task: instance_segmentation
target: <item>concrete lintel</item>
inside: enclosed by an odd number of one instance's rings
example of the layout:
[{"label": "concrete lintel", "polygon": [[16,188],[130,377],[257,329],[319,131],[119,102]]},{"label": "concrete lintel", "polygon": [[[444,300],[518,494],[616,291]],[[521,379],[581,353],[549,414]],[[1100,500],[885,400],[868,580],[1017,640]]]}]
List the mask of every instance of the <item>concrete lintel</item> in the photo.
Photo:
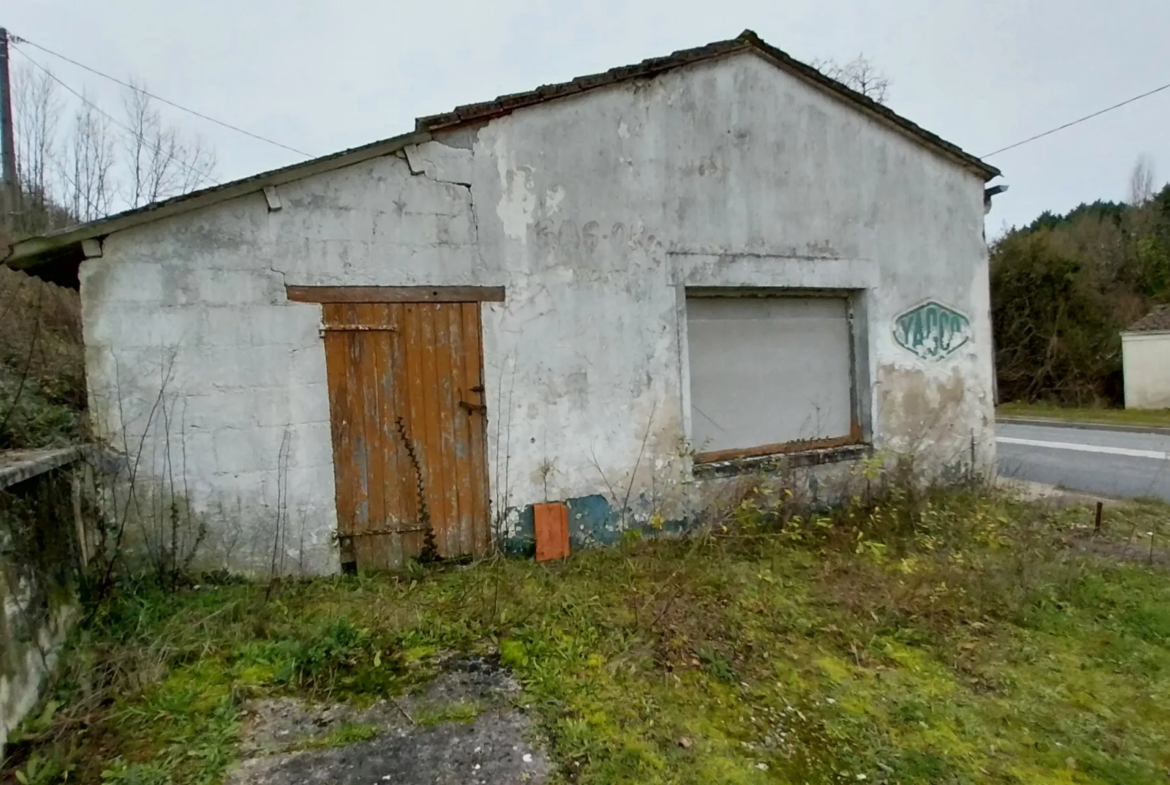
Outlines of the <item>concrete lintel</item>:
[{"label": "concrete lintel", "polygon": [[726,253],[671,251],[668,256],[673,283],[691,288],[750,288],[848,290],[866,290],[876,288],[880,280],[880,268],[876,262],[864,259],[824,257],[794,253]]},{"label": "concrete lintel", "polygon": [[102,240],[95,238],[91,238],[81,241],[81,247],[84,258],[89,259],[102,257],[103,253]]}]

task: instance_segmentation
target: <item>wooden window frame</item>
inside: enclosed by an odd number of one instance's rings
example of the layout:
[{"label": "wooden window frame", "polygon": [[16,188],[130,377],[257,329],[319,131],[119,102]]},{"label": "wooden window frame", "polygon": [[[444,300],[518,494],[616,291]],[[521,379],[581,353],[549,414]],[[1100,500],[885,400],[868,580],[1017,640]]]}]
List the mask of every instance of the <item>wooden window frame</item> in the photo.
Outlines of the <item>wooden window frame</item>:
[{"label": "wooden window frame", "polygon": [[799,440],[748,447],[694,453],[692,463],[696,466],[838,449],[862,446],[867,444],[859,416],[860,406],[858,383],[858,337],[854,320],[854,312],[858,290],[808,289],[727,287],[696,287],[683,289],[683,302],[689,297],[720,297],[733,298],[746,297],[827,298],[840,298],[846,301],[849,336],[850,414],[850,430],[847,436]]},{"label": "wooden window frame", "polygon": [[862,430],[855,418],[851,422],[850,434],[846,436],[814,440],[801,440],[741,449],[731,449],[718,451],[699,453],[694,456],[694,464],[715,463],[772,456],[781,456],[797,453],[856,446],[864,443]]}]

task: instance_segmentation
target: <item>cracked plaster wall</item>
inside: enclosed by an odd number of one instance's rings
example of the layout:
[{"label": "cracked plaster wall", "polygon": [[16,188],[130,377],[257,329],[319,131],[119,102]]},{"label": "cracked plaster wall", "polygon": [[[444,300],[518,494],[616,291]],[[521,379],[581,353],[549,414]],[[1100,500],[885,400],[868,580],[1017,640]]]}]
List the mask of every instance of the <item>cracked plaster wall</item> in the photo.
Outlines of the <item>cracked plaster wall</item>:
[{"label": "cracked plaster wall", "polygon": [[[319,305],[286,302],[284,285],[471,285],[507,287],[505,303],[483,305],[490,495],[497,507],[517,510],[536,501],[602,495],[620,504],[631,486],[631,507],[673,518],[692,509],[695,492],[684,447],[689,430],[684,295],[686,286],[830,288],[854,291],[859,403],[864,425],[878,448],[921,452],[928,470],[970,460],[992,465],[990,338],[982,181],[922,147],[748,53],[534,107],[378,159],[278,187],[282,210],[269,212],[261,193],[109,236],[102,257],[82,264],[81,279],[92,410],[99,430],[135,449],[145,430],[143,472],[159,474],[161,454],[185,461],[189,498],[213,528],[202,563],[256,572],[271,549],[278,485],[287,488],[288,562],[304,572],[333,572],[338,562],[330,537],[336,526],[327,391]],[[944,361],[923,361],[894,342],[893,320],[904,310],[932,298],[970,317],[972,340]],[[166,426],[149,414],[161,388],[176,402]],[[288,459],[283,469],[278,457],[287,433]]]}]

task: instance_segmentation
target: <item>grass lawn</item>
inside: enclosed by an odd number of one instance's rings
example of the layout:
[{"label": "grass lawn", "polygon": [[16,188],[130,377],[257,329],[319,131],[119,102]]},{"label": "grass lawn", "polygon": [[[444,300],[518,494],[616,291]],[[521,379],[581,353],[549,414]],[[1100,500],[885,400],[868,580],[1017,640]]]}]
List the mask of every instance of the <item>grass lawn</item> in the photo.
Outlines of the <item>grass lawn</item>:
[{"label": "grass lawn", "polygon": [[1147,410],[1110,409],[1093,407],[1081,408],[1063,407],[1051,404],[1011,402],[1003,404],[997,408],[997,414],[1004,416],[1023,417],[1109,424],[1162,426],[1170,427],[1170,409]]},{"label": "grass lawn", "polygon": [[[25,727],[4,779],[20,767],[27,782],[100,782],[113,783],[216,782],[233,762],[243,708],[250,698],[282,694],[365,703],[433,676],[442,652],[496,654],[514,671],[563,781],[581,783],[1165,783],[1170,769],[1170,573],[1162,566],[1085,555],[1087,510],[1048,510],[981,494],[952,493],[912,501],[900,496],[809,520],[762,501],[743,505],[731,530],[675,541],[628,540],[619,548],[578,553],[562,564],[499,559],[470,567],[417,569],[407,576],[339,578],[277,585],[267,599],[264,586],[219,584],[168,594],[143,586],[126,591],[75,634],[53,701]],[[1106,527],[1119,541],[1142,542],[1169,532],[1166,507],[1150,504],[1108,510]]]}]

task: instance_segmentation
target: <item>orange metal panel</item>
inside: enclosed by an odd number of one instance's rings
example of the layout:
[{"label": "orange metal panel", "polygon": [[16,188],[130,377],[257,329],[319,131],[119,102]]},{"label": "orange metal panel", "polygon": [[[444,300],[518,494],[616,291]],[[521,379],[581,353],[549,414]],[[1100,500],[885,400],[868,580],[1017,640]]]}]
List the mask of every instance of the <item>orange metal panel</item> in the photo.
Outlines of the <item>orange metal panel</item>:
[{"label": "orange metal panel", "polygon": [[565,558],[569,555],[568,512],[567,504],[562,503],[545,503],[533,505],[536,551],[536,560],[540,562]]}]

